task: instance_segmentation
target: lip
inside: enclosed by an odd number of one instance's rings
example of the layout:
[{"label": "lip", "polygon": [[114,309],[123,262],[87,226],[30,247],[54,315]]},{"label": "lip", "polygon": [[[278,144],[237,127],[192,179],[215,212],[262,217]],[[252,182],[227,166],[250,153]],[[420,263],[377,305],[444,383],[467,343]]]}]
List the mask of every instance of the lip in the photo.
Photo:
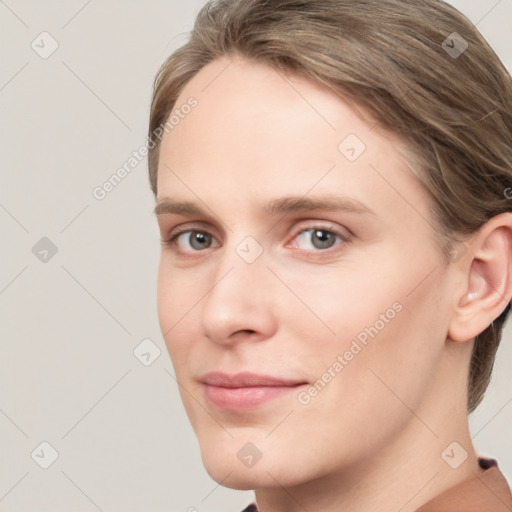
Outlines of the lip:
[{"label": "lip", "polygon": [[305,383],[305,381],[296,379],[288,379],[275,377],[268,375],[258,374],[244,371],[236,374],[229,374],[221,372],[210,372],[202,376],[200,380],[207,385],[224,387],[229,388],[253,387],[260,386],[274,387],[281,386],[293,386]]},{"label": "lip", "polygon": [[261,375],[249,372],[243,372],[231,375],[220,372],[211,372],[204,375],[200,380],[204,385],[206,398],[210,404],[219,409],[234,411],[254,408],[265,403],[270,400],[287,395],[308,383],[294,379],[288,379],[275,377],[267,375]]}]

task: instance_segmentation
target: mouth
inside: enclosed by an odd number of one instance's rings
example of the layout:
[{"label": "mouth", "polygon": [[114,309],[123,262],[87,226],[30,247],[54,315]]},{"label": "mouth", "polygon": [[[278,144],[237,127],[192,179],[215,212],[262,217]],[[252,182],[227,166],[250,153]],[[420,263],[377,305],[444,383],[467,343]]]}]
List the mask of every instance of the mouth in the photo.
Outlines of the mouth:
[{"label": "mouth", "polygon": [[206,400],[214,407],[223,410],[231,411],[248,410],[262,405],[268,401],[289,395],[308,383],[302,380],[281,378],[272,376],[255,374],[246,372],[230,375],[218,372],[213,372],[203,376],[201,381],[204,386]]}]

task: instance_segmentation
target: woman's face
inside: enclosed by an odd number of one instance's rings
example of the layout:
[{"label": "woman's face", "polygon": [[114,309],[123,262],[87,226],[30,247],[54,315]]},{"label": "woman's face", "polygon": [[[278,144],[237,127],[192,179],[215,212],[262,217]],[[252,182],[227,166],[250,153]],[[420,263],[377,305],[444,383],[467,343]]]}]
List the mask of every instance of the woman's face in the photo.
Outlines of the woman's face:
[{"label": "woman's face", "polygon": [[[385,137],[373,123],[361,120],[349,107],[326,89],[303,79],[286,77],[264,65],[223,58],[206,65],[184,88],[175,106],[175,111],[195,97],[195,107],[181,109],[162,141],[158,174],[158,219],[162,240],[176,236],[173,245],[162,246],[158,283],[158,309],[160,325],[174,368],[184,406],[200,443],[203,462],[210,476],[225,486],[242,489],[296,485],[372,459],[404,435],[409,423],[428,419],[447,331],[450,282],[440,252],[434,247],[428,198],[403,160],[397,139]],[[238,382],[239,390],[204,384],[201,379],[210,371],[233,375],[245,371],[288,381],[286,386],[254,386],[258,382]],[[193,208],[173,207],[170,203],[188,202]]]}]

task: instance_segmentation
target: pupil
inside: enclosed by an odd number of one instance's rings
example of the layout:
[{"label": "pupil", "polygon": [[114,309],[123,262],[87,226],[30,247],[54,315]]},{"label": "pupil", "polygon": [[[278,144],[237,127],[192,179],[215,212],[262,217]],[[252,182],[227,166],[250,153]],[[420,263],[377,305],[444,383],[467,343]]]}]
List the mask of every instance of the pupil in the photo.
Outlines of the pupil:
[{"label": "pupil", "polygon": [[[319,240],[320,238],[320,248],[327,248],[331,245],[330,242],[332,238],[331,234],[324,230],[317,230],[313,232],[315,233],[314,234]],[[324,236],[321,235],[323,234]]]},{"label": "pupil", "polygon": [[210,245],[207,243],[208,239],[208,235],[204,233],[197,232],[192,234],[191,235],[191,246],[195,248],[200,249],[204,248],[204,246],[200,244],[205,244]]}]

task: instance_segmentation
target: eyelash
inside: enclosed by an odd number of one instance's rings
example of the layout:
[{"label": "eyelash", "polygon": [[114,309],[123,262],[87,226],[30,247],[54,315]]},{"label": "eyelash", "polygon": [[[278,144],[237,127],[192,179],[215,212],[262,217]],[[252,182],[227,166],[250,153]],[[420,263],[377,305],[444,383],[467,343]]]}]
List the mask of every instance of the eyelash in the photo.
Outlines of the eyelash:
[{"label": "eyelash", "polygon": [[[330,226],[313,225],[307,226],[301,229],[293,236],[292,241],[305,232],[323,231],[339,238],[344,243],[336,245],[343,245],[350,242],[349,238],[336,229]],[[174,251],[176,246],[177,246],[177,238],[186,233],[199,233],[213,236],[207,231],[198,227],[188,226],[188,228],[177,232],[167,239],[162,239],[161,242],[166,247],[170,247]],[[300,251],[311,253],[330,253],[336,250],[334,246],[324,249],[309,250],[303,249],[297,249]],[[175,251],[178,254],[186,256],[191,255],[188,252],[184,253],[179,251]],[[199,254],[205,252],[205,250],[193,250],[192,253],[197,253]]]}]

